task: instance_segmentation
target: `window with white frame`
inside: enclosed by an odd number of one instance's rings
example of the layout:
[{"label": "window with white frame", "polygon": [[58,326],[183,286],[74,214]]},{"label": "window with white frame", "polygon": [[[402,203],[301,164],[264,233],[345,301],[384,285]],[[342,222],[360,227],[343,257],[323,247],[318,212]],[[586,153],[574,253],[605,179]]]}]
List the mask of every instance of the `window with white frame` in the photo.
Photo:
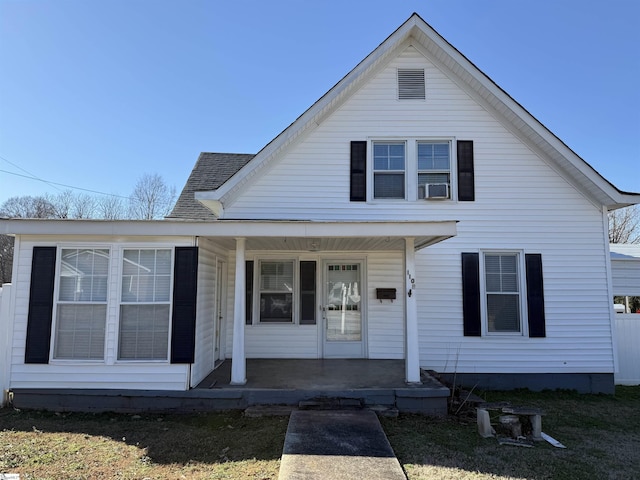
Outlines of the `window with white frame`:
[{"label": "window with white frame", "polygon": [[487,329],[487,333],[521,333],[522,329],[520,261],[519,253],[484,252],[484,261],[485,290]]},{"label": "window with white frame", "polygon": [[373,199],[447,199],[452,199],[452,165],[451,142],[446,140],[426,140],[414,138],[401,141],[372,141]]},{"label": "window with white frame", "polygon": [[373,181],[374,185],[373,192],[374,199],[405,199],[405,172],[406,168],[405,147],[405,142],[373,142]]},{"label": "window with white frame", "polygon": [[417,172],[418,198],[450,198],[451,173],[450,146],[449,142],[429,142],[417,141]]},{"label": "window with white frame", "polygon": [[168,356],[168,342],[169,338],[172,252],[170,249],[124,249],[122,267],[118,353],[118,360],[166,360]]},{"label": "window with white frame", "polygon": [[56,312],[54,350],[54,359],[71,359],[104,360],[105,329],[107,306],[109,260],[109,250],[96,248],[62,248],[60,258]]},{"label": "window with white frame", "polygon": [[294,278],[295,262],[292,260],[261,260],[259,263],[259,289],[258,293],[259,297],[259,321],[262,323],[292,323],[294,319],[293,315],[294,309]]}]

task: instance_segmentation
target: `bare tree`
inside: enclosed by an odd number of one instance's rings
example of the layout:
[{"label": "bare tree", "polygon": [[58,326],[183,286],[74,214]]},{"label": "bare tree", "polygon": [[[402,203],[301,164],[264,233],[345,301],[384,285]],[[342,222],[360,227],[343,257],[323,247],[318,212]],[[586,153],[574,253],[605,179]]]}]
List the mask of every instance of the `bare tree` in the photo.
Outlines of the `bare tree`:
[{"label": "bare tree", "polygon": [[[0,217],[19,218],[51,218],[55,217],[55,208],[47,198],[40,196],[35,197],[29,196],[11,197],[0,206]],[[12,281],[11,280],[14,246],[14,237],[4,234],[0,236],[0,284]]]},{"label": "bare tree", "polygon": [[19,197],[12,197],[5,201],[0,208],[0,217],[17,218],[55,218],[55,209],[51,202],[44,196],[21,196]]},{"label": "bare tree", "polygon": [[159,174],[144,174],[138,181],[130,198],[130,213],[132,218],[149,220],[154,219],[161,219],[170,213],[176,198],[176,191],[175,187],[169,187]]},{"label": "bare tree", "polygon": [[48,194],[45,197],[52,205],[54,209],[54,217],[64,219],[71,217],[71,211],[72,205],[74,201],[74,193],[70,190],[66,190],[56,195],[52,195]]},{"label": "bare tree", "polygon": [[633,206],[616,210],[609,213],[609,243],[625,243],[636,244],[640,243],[640,211],[637,206]]},{"label": "bare tree", "polygon": [[96,199],[86,194],[82,194],[76,196],[73,201],[72,208],[72,218],[81,219],[95,218],[96,203],[97,203]]},{"label": "bare tree", "polygon": [[123,219],[125,216],[125,207],[120,197],[114,196],[106,196],[98,200],[96,207],[96,214],[98,218],[109,220],[114,220]]}]

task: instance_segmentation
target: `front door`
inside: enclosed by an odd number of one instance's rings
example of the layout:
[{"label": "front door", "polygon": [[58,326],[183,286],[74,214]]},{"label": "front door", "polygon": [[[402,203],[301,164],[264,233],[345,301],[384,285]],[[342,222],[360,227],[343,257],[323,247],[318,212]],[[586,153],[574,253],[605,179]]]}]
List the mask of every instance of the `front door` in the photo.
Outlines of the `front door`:
[{"label": "front door", "polygon": [[362,262],[354,261],[325,261],[324,265],[323,322],[323,353],[325,358],[363,358],[365,354],[363,334],[363,311],[362,307],[364,302],[362,285]]}]

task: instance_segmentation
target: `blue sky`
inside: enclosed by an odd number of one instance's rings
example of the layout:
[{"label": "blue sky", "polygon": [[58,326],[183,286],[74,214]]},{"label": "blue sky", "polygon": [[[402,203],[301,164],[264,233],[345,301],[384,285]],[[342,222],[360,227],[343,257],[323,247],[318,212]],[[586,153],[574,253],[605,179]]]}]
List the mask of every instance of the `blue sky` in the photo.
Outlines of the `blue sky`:
[{"label": "blue sky", "polygon": [[640,0],[412,0],[324,1],[86,0],[0,0],[0,203],[13,196],[56,193],[66,188],[15,175],[32,175],[45,180],[112,194],[127,195],[143,173],[157,173],[180,191],[201,151],[256,153],[318,99],[410,16],[414,11],[614,185],[623,190],[640,192]]}]

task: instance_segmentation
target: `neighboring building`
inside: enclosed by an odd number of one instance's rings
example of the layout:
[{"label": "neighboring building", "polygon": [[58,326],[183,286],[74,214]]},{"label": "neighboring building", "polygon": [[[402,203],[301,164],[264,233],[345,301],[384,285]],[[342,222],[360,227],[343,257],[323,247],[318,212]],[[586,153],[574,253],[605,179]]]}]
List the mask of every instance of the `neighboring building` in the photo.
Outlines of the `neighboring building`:
[{"label": "neighboring building", "polygon": [[612,392],[616,365],[612,332],[613,290],[609,258],[607,211],[640,202],[640,194],[622,192],[615,188],[427,24],[416,13],[257,155],[202,153],[170,218],[162,221],[0,220],[0,233],[16,234],[12,303],[13,328],[10,385],[11,389],[112,389],[187,390],[201,382],[222,359],[232,359],[231,383],[242,384],[247,377],[246,358],[324,359],[331,358],[404,359],[407,383],[419,382],[421,367],[487,388],[574,388],[581,391]]},{"label": "neighboring building", "polygon": [[610,253],[612,269],[612,287],[614,296],[625,297],[624,303],[616,305],[616,311],[619,313],[631,313],[629,297],[640,297],[640,244],[610,244]]}]

